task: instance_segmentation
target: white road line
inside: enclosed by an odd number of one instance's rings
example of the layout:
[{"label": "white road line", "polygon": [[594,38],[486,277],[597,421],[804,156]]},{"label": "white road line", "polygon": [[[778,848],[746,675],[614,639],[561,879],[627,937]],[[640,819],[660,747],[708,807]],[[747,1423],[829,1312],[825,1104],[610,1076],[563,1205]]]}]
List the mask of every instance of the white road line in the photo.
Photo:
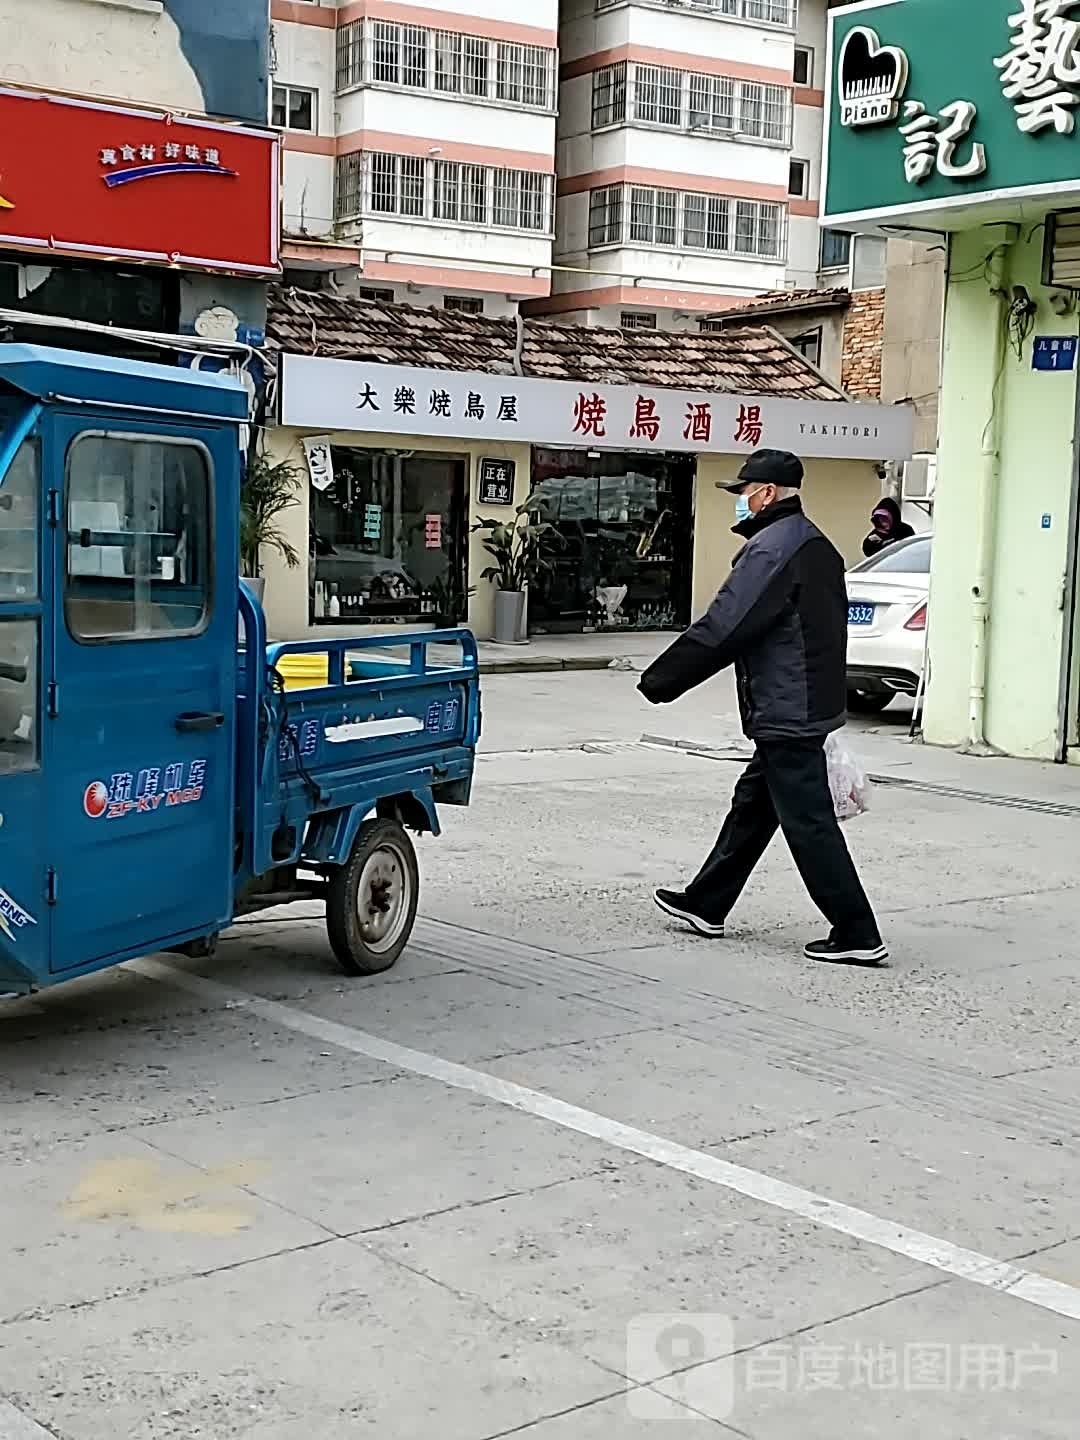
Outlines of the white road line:
[{"label": "white road line", "polygon": [[130,962],[126,968],[205,999],[241,1007],[280,1027],[471,1093],[542,1119],[726,1189],[943,1272],[1069,1318],[1080,1320],[1080,1289],[893,1222],[766,1175],[600,1115],[507,1080],[251,994],[184,971],[169,963],[147,959]]},{"label": "white road line", "polygon": [[54,1434],[44,1428],[8,1402],[0,1399],[0,1440],[55,1440]]}]

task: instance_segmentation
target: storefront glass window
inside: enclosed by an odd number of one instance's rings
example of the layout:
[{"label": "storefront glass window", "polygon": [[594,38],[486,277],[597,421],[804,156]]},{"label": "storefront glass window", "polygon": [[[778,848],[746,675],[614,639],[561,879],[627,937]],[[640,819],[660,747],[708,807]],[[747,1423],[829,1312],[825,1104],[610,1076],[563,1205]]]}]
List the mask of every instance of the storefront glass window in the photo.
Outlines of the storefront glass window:
[{"label": "storefront glass window", "polygon": [[680,628],[689,622],[693,556],[693,502],[695,463],[692,457],[605,452],[591,457],[584,451],[535,449],[531,492],[540,518],[553,524],[558,535],[547,547],[550,567],[530,590],[530,624],[536,629],[567,630],[618,628]]},{"label": "storefront glass window", "polygon": [[332,447],[334,482],[324,491],[312,490],[310,543],[312,558],[311,602],[314,621],[463,620],[466,594],[465,492],[467,461],[462,457]]}]

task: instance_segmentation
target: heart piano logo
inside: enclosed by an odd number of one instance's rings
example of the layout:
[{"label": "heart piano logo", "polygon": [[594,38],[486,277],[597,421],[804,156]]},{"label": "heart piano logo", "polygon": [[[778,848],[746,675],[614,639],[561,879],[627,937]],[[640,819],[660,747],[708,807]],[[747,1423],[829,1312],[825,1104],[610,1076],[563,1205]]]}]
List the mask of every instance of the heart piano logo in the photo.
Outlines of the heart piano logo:
[{"label": "heart piano logo", "polygon": [[882,46],[875,30],[858,26],[849,32],[842,45],[839,58],[839,94],[841,123],[849,128],[889,123],[896,119],[909,76],[909,61],[906,53],[898,47]]}]

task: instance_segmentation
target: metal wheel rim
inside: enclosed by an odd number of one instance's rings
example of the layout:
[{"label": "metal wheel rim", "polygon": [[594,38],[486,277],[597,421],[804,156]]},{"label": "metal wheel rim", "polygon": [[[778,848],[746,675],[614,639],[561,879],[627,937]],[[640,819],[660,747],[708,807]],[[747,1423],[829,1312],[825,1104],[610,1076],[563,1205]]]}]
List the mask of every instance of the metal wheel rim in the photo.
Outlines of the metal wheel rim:
[{"label": "metal wheel rim", "polygon": [[399,940],[408,922],[411,896],[411,874],[404,849],[392,841],[384,841],[368,857],[362,869],[358,886],[356,904],[359,933],[365,946],[374,953],[383,953],[391,949]]}]

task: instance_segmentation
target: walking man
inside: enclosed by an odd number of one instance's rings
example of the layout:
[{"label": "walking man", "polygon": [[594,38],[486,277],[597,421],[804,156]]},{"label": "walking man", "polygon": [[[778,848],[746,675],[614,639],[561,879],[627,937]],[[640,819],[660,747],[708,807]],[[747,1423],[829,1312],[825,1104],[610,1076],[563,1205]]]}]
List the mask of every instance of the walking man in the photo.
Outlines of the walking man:
[{"label": "walking man", "polygon": [[638,688],[651,703],[670,703],[727,666],[734,664],[743,731],[756,745],[755,754],[736,785],[731,808],[710,856],[684,891],[657,889],[655,899],[660,908],[707,937],[723,937],[725,920],[779,826],[810,895],[832,926],[829,938],[807,944],[805,954],[815,960],[872,966],[885,962],[888,953],[834,813],[824,751],[826,737],[846,722],[847,601],[842,557],[803,512],[800,496],[804,468],[795,454],[763,449],[746,461],[733,484],[720,486],[736,495],[734,532],[747,541],[705,616],[682,635],[643,673]]}]

